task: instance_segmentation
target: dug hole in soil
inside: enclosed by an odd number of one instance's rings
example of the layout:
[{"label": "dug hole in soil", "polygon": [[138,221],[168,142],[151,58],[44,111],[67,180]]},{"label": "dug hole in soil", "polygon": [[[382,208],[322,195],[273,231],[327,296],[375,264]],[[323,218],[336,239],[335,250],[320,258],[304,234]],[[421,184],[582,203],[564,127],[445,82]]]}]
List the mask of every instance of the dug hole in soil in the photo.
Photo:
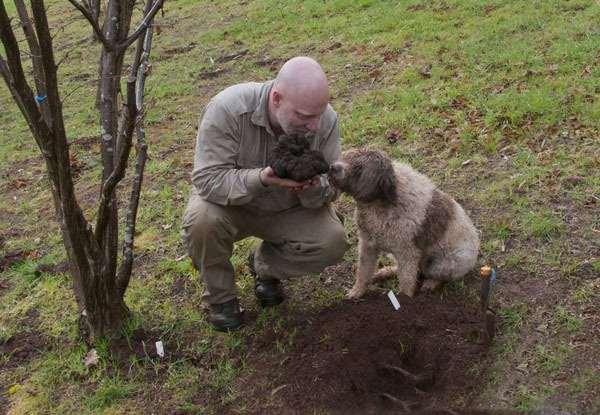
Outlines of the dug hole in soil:
[{"label": "dug hole in soil", "polygon": [[[484,362],[489,348],[482,341],[484,322],[477,298],[466,296],[464,289],[442,297],[439,292],[431,294],[419,294],[412,298],[402,295],[397,295],[401,306],[396,312],[386,292],[370,290],[361,302],[343,301],[301,317],[278,334],[268,333],[259,340],[250,364],[257,369],[252,379],[245,379],[241,388],[254,397],[257,414],[305,414],[309,413],[358,414],[402,413],[411,411],[417,413],[446,413],[436,411],[471,406],[478,395],[480,378],[486,371],[468,370]],[[274,356],[266,351],[273,350],[274,341],[288,342],[287,335],[296,332],[285,352]],[[454,413],[474,413],[462,410]]]}]

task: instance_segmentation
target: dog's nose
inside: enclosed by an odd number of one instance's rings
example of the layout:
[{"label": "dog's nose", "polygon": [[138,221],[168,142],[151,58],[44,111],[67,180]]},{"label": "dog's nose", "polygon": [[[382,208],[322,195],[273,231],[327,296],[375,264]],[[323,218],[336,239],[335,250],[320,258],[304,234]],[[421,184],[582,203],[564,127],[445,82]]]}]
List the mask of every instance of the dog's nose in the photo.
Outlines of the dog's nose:
[{"label": "dog's nose", "polygon": [[340,170],[340,166],[336,164],[332,164],[330,167],[330,173],[332,173],[334,174],[339,172]]}]

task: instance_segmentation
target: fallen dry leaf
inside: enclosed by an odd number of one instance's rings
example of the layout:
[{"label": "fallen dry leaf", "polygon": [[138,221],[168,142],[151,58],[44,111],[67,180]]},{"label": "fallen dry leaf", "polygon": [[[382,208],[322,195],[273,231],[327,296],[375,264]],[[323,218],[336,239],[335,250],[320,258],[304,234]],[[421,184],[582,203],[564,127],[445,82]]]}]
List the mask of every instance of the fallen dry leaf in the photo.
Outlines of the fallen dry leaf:
[{"label": "fallen dry leaf", "polygon": [[87,368],[88,367],[94,367],[98,365],[99,361],[98,355],[96,349],[91,349],[87,354],[84,362]]},{"label": "fallen dry leaf", "polygon": [[394,130],[389,130],[389,131],[385,133],[385,136],[386,140],[392,144],[396,143],[397,139],[401,137],[401,133],[396,129],[392,129]]}]

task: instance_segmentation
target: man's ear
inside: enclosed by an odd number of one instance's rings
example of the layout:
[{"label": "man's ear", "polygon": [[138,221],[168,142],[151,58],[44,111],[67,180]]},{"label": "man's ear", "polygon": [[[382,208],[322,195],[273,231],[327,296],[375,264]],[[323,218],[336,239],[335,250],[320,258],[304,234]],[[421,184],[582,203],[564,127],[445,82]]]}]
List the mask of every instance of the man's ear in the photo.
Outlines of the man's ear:
[{"label": "man's ear", "polygon": [[278,90],[274,89],[273,88],[272,95],[272,101],[274,105],[274,106],[278,108],[281,104],[282,98],[283,98],[281,93]]}]

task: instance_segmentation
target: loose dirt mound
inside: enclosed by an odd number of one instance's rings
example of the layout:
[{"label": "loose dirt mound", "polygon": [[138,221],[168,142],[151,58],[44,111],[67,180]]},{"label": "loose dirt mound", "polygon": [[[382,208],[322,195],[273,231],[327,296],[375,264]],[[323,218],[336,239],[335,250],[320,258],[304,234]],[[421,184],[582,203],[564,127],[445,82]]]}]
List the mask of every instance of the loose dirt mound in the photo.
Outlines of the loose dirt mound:
[{"label": "loose dirt mound", "polygon": [[[395,413],[409,410],[426,411],[468,406],[478,389],[479,370],[472,370],[485,361],[486,349],[482,342],[483,318],[476,299],[459,292],[451,293],[442,300],[439,294],[422,294],[414,298],[399,296],[401,308],[396,312],[386,294],[372,292],[359,302],[339,302],[304,319],[296,325],[297,333],[285,353],[278,358],[259,356],[252,366],[264,368],[256,375],[272,380],[266,389],[254,391],[259,402],[266,403],[270,401],[269,407],[260,409],[257,413],[288,414],[324,413],[365,414]],[[290,341],[266,336],[262,342]],[[289,333],[295,330],[291,327],[283,332]]]}]

